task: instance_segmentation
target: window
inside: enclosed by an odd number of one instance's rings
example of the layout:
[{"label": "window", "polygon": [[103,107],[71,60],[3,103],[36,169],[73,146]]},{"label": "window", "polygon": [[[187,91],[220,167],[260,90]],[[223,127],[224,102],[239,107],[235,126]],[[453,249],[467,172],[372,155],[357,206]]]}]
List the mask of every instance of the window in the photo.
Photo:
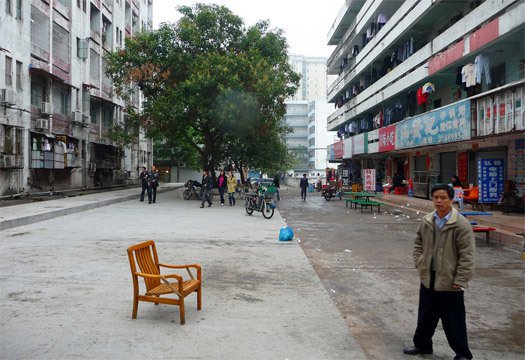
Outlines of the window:
[{"label": "window", "polygon": [[16,0],[16,14],[15,18],[17,19],[21,19],[22,17],[22,0]]},{"label": "window", "polygon": [[12,15],[12,0],[6,0],[6,14],[11,15]]},{"label": "window", "polygon": [[23,87],[22,82],[22,63],[18,61],[16,61],[16,83],[17,91],[22,90]]},{"label": "window", "polygon": [[5,61],[5,85],[11,87],[12,85],[12,58],[6,56]]}]

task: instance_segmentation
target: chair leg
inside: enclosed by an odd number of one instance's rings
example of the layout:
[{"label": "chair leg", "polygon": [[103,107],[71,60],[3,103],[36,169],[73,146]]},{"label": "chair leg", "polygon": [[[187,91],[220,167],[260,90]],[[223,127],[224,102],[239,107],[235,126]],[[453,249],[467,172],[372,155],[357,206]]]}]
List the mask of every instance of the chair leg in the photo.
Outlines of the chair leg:
[{"label": "chair leg", "polygon": [[200,310],[202,309],[202,296],[201,287],[199,287],[199,289],[197,291],[197,309]]},{"label": "chair leg", "polygon": [[[157,302],[155,302],[154,305],[159,305],[159,303]],[[156,297],[160,297],[160,295],[156,295]]]},{"label": "chair leg", "polygon": [[180,324],[183,325],[185,324],[185,313],[184,298],[182,297],[179,298],[180,317]]},{"label": "chair leg", "polygon": [[134,295],[133,303],[132,318],[133,319],[135,319],[137,317],[138,303],[137,295]]}]

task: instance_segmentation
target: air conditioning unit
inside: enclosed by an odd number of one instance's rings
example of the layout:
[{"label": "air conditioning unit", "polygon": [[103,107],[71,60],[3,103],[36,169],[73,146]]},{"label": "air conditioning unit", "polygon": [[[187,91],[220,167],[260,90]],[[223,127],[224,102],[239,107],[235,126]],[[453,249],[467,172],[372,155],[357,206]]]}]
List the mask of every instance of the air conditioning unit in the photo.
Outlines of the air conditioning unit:
[{"label": "air conditioning unit", "polygon": [[91,123],[91,116],[87,115],[83,115],[82,118],[83,122],[88,124]]},{"label": "air conditioning unit", "polygon": [[13,105],[16,103],[15,100],[15,94],[13,90],[7,89],[0,89],[0,104],[3,104],[7,106]]},{"label": "air conditioning unit", "polygon": [[82,122],[82,113],[80,111],[76,111],[72,113],[72,121],[77,122]]},{"label": "air conditioning unit", "polygon": [[52,114],[52,104],[48,102],[44,102],[42,103],[41,112],[43,114],[48,114],[48,115]]},{"label": "air conditioning unit", "polygon": [[48,130],[49,128],[49,120],[47,119],[36,119],[35,124],[35,129],[41,129]]},{"label": "air conditioning unit", "polygon": [[16,166],[16,157],[13,155],[4,155],[4,166],[7,167],[12,167]]}]

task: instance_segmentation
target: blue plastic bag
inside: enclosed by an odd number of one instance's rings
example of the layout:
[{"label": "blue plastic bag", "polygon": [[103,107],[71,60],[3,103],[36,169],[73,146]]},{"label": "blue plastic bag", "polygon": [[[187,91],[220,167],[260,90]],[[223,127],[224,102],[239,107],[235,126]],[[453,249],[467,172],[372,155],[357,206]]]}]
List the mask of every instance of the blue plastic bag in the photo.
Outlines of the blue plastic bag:
[{"label": "blue plastic bag", "polygon": [[290,241],[293,239],[294,233],[292,228],[287,226],[280,229],[279,237],[279,241]]}]

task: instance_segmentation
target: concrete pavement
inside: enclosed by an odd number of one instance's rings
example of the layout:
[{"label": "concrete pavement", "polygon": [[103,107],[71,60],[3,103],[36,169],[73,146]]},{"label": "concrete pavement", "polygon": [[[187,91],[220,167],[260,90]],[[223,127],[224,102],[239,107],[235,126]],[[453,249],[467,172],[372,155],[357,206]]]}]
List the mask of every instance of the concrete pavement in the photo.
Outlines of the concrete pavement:
[{"label": "concrete pavement", "polygon": [[[249,217],[239,203],[236,207],[219,207],[217,198],[211,208],[200,209],[197,201],[183,201],[174,191],[161,194],[154,205],[121,199],[137,198],[137,191],[106,194],[100,201],[77,198],[54,200],[21,208],[12,207],[2,208],[3,221],[13,221],[33,210],[33,222],[0,231],[0,277],[2,284],[0,292],[0,353],[3,358],[35,358],[44,359],[79,358],[102,359],[110,358],[213,359],[365,359],[364,354],[296,241],[282,243],[277,240],[279,229],[286,225],[278,213],[270,220],[265,220],[259,212]],[[203,267],[203,311],[197,311],[195,295],[186,299],[186,326],[178,325],[178,307],[140,303],[137,319],[131,320],[132,286],[126,249],[129,245],[154,238],[162,263],[200,263]],[[111,199],[114,204],[89,210],[80,207],[93,207]],[[57,211],[70,211],[69,215],[61,216]],[[56,218],[42,221],[47,216]],[[38,211],[34,205],[43,205]]]}]

